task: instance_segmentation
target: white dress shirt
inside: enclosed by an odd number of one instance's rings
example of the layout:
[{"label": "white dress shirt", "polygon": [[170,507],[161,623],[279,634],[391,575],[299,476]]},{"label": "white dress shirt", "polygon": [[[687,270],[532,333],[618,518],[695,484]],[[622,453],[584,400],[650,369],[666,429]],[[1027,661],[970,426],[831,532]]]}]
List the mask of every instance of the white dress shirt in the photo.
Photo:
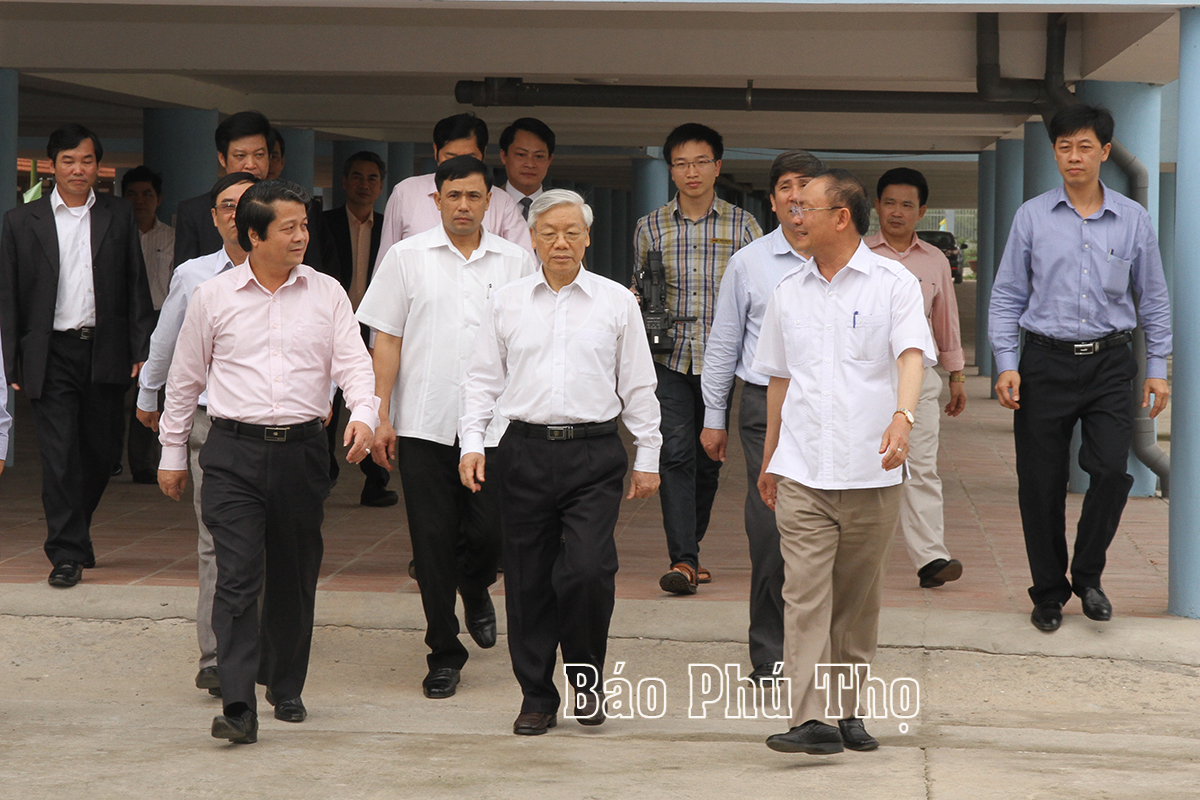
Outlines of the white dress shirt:
[{"label": "white dress shirt", "polygon": [[924,313],[919,281],[902,264],[875,254],[861,242],[848,264],[829,281],[820,275],[815,260],[809,260],[781,280],[766,309],[754,363],[755,371],[791,380],[783,405],[780,438],[767,472],[792,479],[812,489],[835,490],[885,487],[901,483],[902,470],[884,471],[878,450],[884,433],[897,409],[898,373],[896,359],[911,347],[921,350],[925,367],[937,364],[937,354]]},{"label": "white dress shirt", "polygon": [[[422,439],[446,445],[454,444],[461,412],[461,390],[467,359],[490,296],[502,286],[530,274],[537,268],[531,255],[514,244],[483,229],[480,243],[468,259],[452,244],[442,225],[397,243],[386,254],[356,313],[358,320],[376,330],[402,339],[400,367],[390,403],[390,420],[398,436]],[[497,444],[508,422],[497,418],[488,431],[488,447]]]},{"label": "white dress shirt", "polygon": [[484,453],[484,432],[494,414],[538,425],[608,422],[620,415],[637,446],[634,470],[656,474],[662,442],[654,365],[638,305],[632,293],[623,285],[581,269],[573,282],[554,293],[541,270],[496,292],[476,336],[464,386],[463,414],[460,424],[462,453]]},{"label": "white dress shirt", "polygon": [[526,195],[518,189],[513,186],[511,182],[505,182],[504,190],[514,201],[517,205],[519,213],[522,213],[522,217],[527,220],[527,213],[521,211],[521,201],[526,198],[530,200],[530,205],[540,197],[544,192],[544,188],[540,185],[532,194]]},{"label": "white dress shirt", "polygon": [[56,186],[49,197],[54,216],[59,248],[59,273],[53,329],[63,331],[96,326],[91,236],[90,211],[96,201],[94,190],[90,190],[86,203],[78,207],[67,207]]},{"label": "white dress shirt", "polygon": [[[436,190],[435,174],[427,174],[408,178],[397,184],[387,202],[378,255],[375,266],[376,272],[393,244],[443,224],[434,197]],[[512,198],[506,192],[494,189],[482,225],[488,231],[521,246],[532,254],[533,248],[528,226]]]},{"label": "white dress shirt", "polygon": [[782,226],[736,251],[728,263],[720,285],[712,327],[705,345],[701,386],[705,407],[704,428],[724,429],[727,401],[735,375],[747,383],[766,386],[770,377],[752,369],[763,318],[768,302],[780,280],[806,260],[794,250],[783,234]]},{"label": "white dress shirt", "polygon": [[156,311],[161,309],[169,290],[172,274],[175,232],[173,227],[167,225],[156,218],[155,223],[151,230],[140,234],[140,242],[143,254],[153,306]]},{"label": "white dress shirt", "polygon": [[[150,413],[158,410],[158,392],[165,386],[179,333],[183,325],[189,302],[196,288],[204,282],[236,266],[223,247],[216,252],[183,262],[174,272],[168,294],[161,308],[159,319],[151,338],[149,355],[139,374],[137,408]],[[205,390],[198,398],[198,405],[207,406],[207,394]]]}]

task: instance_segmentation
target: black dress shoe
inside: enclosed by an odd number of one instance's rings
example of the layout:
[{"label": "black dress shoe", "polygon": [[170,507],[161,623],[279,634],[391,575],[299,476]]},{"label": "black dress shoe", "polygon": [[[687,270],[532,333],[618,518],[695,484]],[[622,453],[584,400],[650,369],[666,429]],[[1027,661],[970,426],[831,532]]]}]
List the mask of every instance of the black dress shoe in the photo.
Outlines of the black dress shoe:
[{"label": "black dress shoe", "polygon": [[838,728],[812,719],[793,728],[786,733],[771,735],[766,741],[767,747],[778,752],[791,753],[804,753],[814,755],[832,754],[844,752],[843,740]]},{"label": "black dress shoe", "polygon": [[587,726],[597,726],[603,724],[606,718],[603,698],[592,692],[576,692],[575,697],[575,705],[573,713],[579,724]]},{"label": "black dress shoe", "polygon": [[123,466],[121,463],[117,463],[112,467],[111,472],[111,476],[115,477],[120,476],[123,472]]},{"label": "black dress shoe", "polygon": [[452,668],[437,668],[429,671],[423,682],[423,690],[425,697],[433,699],[441,699],[453,696],[460,681],[460,670]]},{"label": "black dress shoe", "polygon": [[948,582],[960,579],[963,570],[962,563],[956,559],[936,559],[918,570],[919,583],[921,588],[937,588]]},{"label": "black dress shoe", "polygon": [[497,628],[495,607],[490,596],[485,590],[482,598],[469,603],[465,596],[463,599],[466,624],[469,634],[478,646],[485,649],[493,647],[497,640]]},{"label": "black dress shoe", "polygon": [[849,718],[838,721],[838,728],[845,747],[857,751],[870,751],[878,748],[879,742],[866,731],[862,718]]},{"label": "black dress shoe", "polygon": [[399,496],[397,492],[389,490],[384,487],[364,486],[360,496],[360,505],[370,507],[387,507],[396,505],[399,500]]},{"label": "black dress shoe", "polygon": [[220,696],[220,680],[219,671],[216,666],[210,666],[199,669],[195,681],[196,687],[200,689],[207,689],[211,693],[216,690],[215,696]]},{"label": "black dress shoe", "polygon": [[557,715],[538,712],[527,712],[519,715],[514,722],[513,730],[514,734],[530,736],[545,734],[549,728],[557,727]]},{"label": "black dress shoe", "polygon": [[49,585],[64,588],[72,587],[79,583],[82,577],[82,565],[77,561],[66,560],[56,564],[49,575],[48,580]]},{"label": "black dress shoe", "polygon": [[229,716],[223,715],[215,717],[212,724],[211,734],[213,738],[228,739],[231,743],[244,744],[257,742],[258,724],[256,712],[248,710],[237,716]]},{"label": "black dress shoe", "polygon": [[1090,619],[1097,621],[1109,621],[1112,616],[1112,608],[1109,600],[1101,589],[1089,587],[1085,590],[1081,597],[1083,612]]},{"label": "black dress shoe", "polygon": [[282,700],[275,704],[274,711],[274,717],[278,720],[295,723],[303,722],[307,716],[307,712],[301,698],[297,697],[292,699]]},{"label": "black dress shoe", "polygon": [[757,684],[762,685],[764,681],[777,678],[782,677],[782,674],[776,675],[774,671],[774,664],[769,663],[756,666],[747,678]]},{"label": "black dress shoe", "polygon": [[416,569],[415,560],[410,560],[407,570],[409,577],[414,580],[418,580],[417,572]]},{"label": "black dress shoe", "polygon": [[94,553],[89,553],[81,563],[81,566],[85,569],[91,569],[96,567],[96,561]]},{"label": "black dress shoe", "polygon": [[1031,623],[1040,630],[1047,632],[1054,632],[1060,627],[1062,620],[1062,603],[1055,601],[1044,601],[1044,602],[1036,604],[1031,614]]}]

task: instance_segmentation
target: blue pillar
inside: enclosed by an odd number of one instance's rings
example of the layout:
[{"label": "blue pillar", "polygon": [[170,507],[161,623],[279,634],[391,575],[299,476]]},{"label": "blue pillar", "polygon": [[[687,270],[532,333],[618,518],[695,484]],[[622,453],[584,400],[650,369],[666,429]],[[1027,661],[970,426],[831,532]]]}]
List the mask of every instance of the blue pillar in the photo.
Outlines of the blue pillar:
[{"label": "blue pillar", "polygon": [[594,221],[591,237],[595,263],[594,270],[605,277],[614,277],[612,242],[610,233],[612,225],[612,190],[604,187],[594,187],[592,202]]},{"label": "blue pillar", "polygon": [[[1168,287],[1173,287],[1176,256],[1175,252],[1176,238],[1177,185],[1176,178],[1177,172],[1160,172],[1159,209],[1158,231],[1160,251]],[[1171,294],[1172,308],[1175,308],[1173,291]]]},{"label": "blue pillar", "polygon": [[1062,179],[1057,167],[1052,144],[1049,139],[1045,123],[1041,121],[1024,123],[1023,199],[1028,200],[1062,185]]},{"label": "blue pillar", "polygon": [[[0,69],[0,216],[15,207],[18,184],[17,164],[18,152],[18,72],[12,69]],[[10,430],[8,452],[2,455],[5,459],[6,467],[12,467],[15,451],[15,431]],[[10,410],[14,409],[14,394],[12,389],[6,385],[6,408]]]},{"label": "blue pillar", "polygon": [[285,166],[279,178],[294,182],[310,192],[314,191],[315,183],[315,132],[310,129],[280,129],[286,143]]},{"label": "blue pillar", "polygon": [[629,193],[621,190],[613,190],[609,232],[612,264],[610,275],[613,279],[628,286],[632,274],[629,253],[631,232],[628,226],[628,212]]},{"label": "blue pillar", "polygon": [[386,184],[385,197],[389,197],[396,184],[407,178],[416,174],[414,168],[415,148],[414,143],[392,142],[388,144],[386,161],[388,166],[388,172]]},{"label": "blue pillar", "polygon": [[[1169,549],[1168,613],[1200,619],[1200,459],[1191,457],[1200,445],[1200,346],[1200,315],[1193,312],[1173,317],[1174,338],[1181,346],[1176,348],[1173,361],[1173,375],[1172,460]],[[1200,121],[1200,8],[1187,8],[1180,11],[1179,112],[1179,131],[1177,165],[1177,208],[1192,209],[1200,207],[1200,142],[1193,134]],[[1176,228],[1175,254],[1180,268],[1175,271],[1174,291],[1177,308],[1193,310],[1200,306],[1200,225],[1188,224]]]},{"label": "blue pillar", "polygon": [[660,148],[646,148],[651,157],[634,159],[632,163],[633,185],[632,207],[634,215],[638,218],[645,216],[666,203],[669,199],[670,178],[668,165],[661,157]]},{"label": "blue pillar", "polygon": [[219,120],[217,109],[190,109],[146,108],[143,112],[143,164],[163,176],[163,199],[158,213],[165,222],[172,222],[178,202],[210,191],[218,176],[219,167],[214,139],[214,133]]},{"label": "blue pillar", "polygon": [[975,360],[980,375],[991,376],[992,352],[988,335],[988,307],[995,268],[996,150],[985,150],[980,153],[978,165],[978,199],[977,220],[978,234],[977,238]]},{"label": "blue pillar", "polygon": [[[388,161],[388,143],[380,141],[338,140],[332,143],[332,191],[330,201],[326,208],[335,208],[344,204],[346,200],[343,184],[344,165],[348,158],[361,151],[368,151],[377,154],[387,165]],[[375,205],[376,210],[382,213],[385,209],[388,192],[388,174],[384,175],[384,189]],[[391,172],[390,167],[387,172]]]}]

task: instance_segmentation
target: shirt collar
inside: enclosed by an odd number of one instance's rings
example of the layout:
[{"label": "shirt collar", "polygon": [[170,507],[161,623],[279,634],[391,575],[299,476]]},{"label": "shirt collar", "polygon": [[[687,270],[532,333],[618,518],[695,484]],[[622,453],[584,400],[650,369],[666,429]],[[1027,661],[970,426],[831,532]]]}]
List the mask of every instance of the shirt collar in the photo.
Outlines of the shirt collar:
[{"label": "shirt collar", "polygon": [[[593,293],[593,288],[590,284],[591,277],[586,267],[581,264],[580,269],[572,283],[562,288],[564,290],[571,286],[578,286],[580,290],[591,297]],[[534,283],[534,288],[540,287],[544,287],[546,291],[555,294],[554,290],[550,286],[545,276],[545,271],[543,266],[539,263],[537,273],[538,277],[538,281]]]},{"label": "shirt collar", "polygon": [[[869,274],[874,263],[872,251],[868,248],[864,240],[860,238],[858,245],[850,260],[843,269],[849,268],[864,274]],[[814,258],[808,258],[798,269],[799,273],[805,277],[812,275],[821,276]]]},{"label": "shirt collar", "polygon": [[[498,243],[498,237],[486,230],[486,228],[481,228],[481,238],[479,246],[474,250],[469,258],[464,259],[466,264],[470,264],[480,259],[488,252],[501,252]],[[436,229],[434,247],[444,247],[448,249],[457,257],[463,259],[462,254],[450,240],[443,224],[439,224]]]},{"label": "shirt collar", "polygon": [[369,228],[373,227],[374,217],[374,213],[369,214],[366,221],[360,221],[349,208],[347,204],[345,207],[347,216],[350,224],[352,228],[357,227],[365,227]]},{"label": "shirt collar", "polygon": [[[1103,201],[1099,210],[1087,219],[1097,219],[1103,216],[1107,210],[1117,217],[1121,217],[1121,207],[1114,200],[1114,192],[1101,181],[1100,182],[1103,194]],[[1056,208],[1061,204],[1065,204],[1078,214],[1077,210],[1070,201],[1064,187],[1060,186],[1052,190],[1053,194],[1051,209]]]},{"label": "shirt collar", "polygon": [[790,255],[803,261],[807,258],[796,251],[784,234],[781,225],[768,235],[771,249],[774,255],[784,256]]},{"label": "shirt collar", "polygon": [[540,185],[536,191],[528,195],[523,194],[520,190],[516,189],[509,181],[505,183],[504,191],[512,197],[518,203],[523,199],[527,197],[532,201],[536,201],[544,192],[544,187]]},{"label": "shirt collar", "polygon": [[[240,290],[252,285],[256,286],[271,295],[257,280],[247,258],[245,262],[233,268],[236,274],[235,289]],[[276,292],[288,286],[301,281],[307,284],[306,266],[302,264],[293,268],[287,279]]]},{"label": "shirt collar", "polygon": [[[66,204],[58,190],[58,186],[55,186],[51,193],[50,200],[52,206],[52,210],[56,212],[61,208],[65,208],[75,214],[82,215],[85,211],[80,211],[78,207],[71,207]],[[88,199],[82,208],[89,210],[95,205],[96,198],[94,189],[89,189]]]},{"label": "shirt collar", "polygon": [[[726,209],[727,204],[718,196],[715,195],[710,209],[695,222],[698,222],[711,214],[717,217],[722,216]],[[684,218],[679,208],[678,194],[669,201],[668,206],[671,214],[679,217]]]},{"label": "shirt collar", "polygon": [[886,247],[900,258],[915,249],[919,249],[921,245],[921,239],[914,231],[913,236],[913,240],[904,251],[898,251],[889,243],[881,231],[864,238],[864,242],[868,248],[872,249],[881,245]]}]

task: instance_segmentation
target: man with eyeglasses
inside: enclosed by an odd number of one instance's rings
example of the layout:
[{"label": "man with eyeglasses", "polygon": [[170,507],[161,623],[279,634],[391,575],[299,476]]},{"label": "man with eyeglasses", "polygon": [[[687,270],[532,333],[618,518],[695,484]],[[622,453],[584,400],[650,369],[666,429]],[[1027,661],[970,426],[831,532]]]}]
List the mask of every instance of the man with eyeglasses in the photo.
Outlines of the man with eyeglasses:
[{"label": "man with eyeglasses", "polygon": [[767,420],[766,397],[769,377],[751,369],[767,303],[781,278],[807,260],[797,248],[798,238],[791,207],[798,202],[803,188],[825,168],[821,161],[802,149],[779,154],[770,168],[771,204],[780,224],[776,230],[741,249],[731,259],[723,277],[709,337],[705,349],[701,384],[705,405],[705,421],[700,440],[709,458],[723,463],[726,458],[728,408],[735,377],[743,379],[739,426],[748,479],[744,518],[751,564],[749,646],[752,668],[751,679],[760,682],[774,676],[774,666],[783,659],[784,627],[782,589],[784,570],[774,512],[763,503],[756,486],[760,470]]},{"label": "man with eyeglasses", "polygon": [[[427,623],[428,672],[422,684],[425,697],[439,699],[454,696],[468,652],[459,639],[459,622],[455,612],[456,590],[462,597],[468,633],[480,648],[494,647],[497,636],[495,609],[487,589],[496,581],[500,542],[498,486],[489,483],[487,490],[473,495],[459,481],[458,421],[461,414],[461,387],[470,350],[489,298],[502,286],[534,271],[535,266],[529,252],[487,230],[483,224],[493,194],[489,170],[481,160],[468,155],[442,161],[434,176],[441,225],[396,243],[385,255],[357,311],[358,320],[377,332],[372,356],[382,419],[370,454],[379,466],[389,470],[395,457],[404,490],[413,555],[419,569],[419,587]],[[498,419],[487,433],[487,446],[494,449],[507,423]]]},{"label": "man with eyeglasses", "polygon": [[504,188],[517,204],[523,217],[527,219],[530,206],[543,192],[543,185],[548,170],[553,160],[555,145],[555,134],[543,121],[530,117],[524,117],[516,120],[502,131],[499,142],[502,162],[506,170],[507,180]]},{"label": "man with eyeglasses", "polygon": [[[222,247],[211,254],[188,260],[175,269],[158,321],[151,338],[149,356],[140,374],[136,414],[142,425],[158,434],[160,417],[159,394],[166,384],[176,344],[193,293],[200,284],[245,262],[249,254],[239,245],[235,217],[239,200],[244,192],[260,180],[249,172],[235,172],[218,180],[210,192],[210,219],[223,243]],[[212,626],[212,609],[217,577],[216,556],[211,534],[203,521],[201,511],[201,488],[203,484],[203,472],[199,464],[199,454],[207,439],[211,425],[207,410],[207,393],[201,392],[192,419],[192,427],[188,438],[189,464],[193,482],[193,500],[199,529],[198,548],[198,576],[197,637],[201,655],[195,685],[216,696],[220,696],[220,678],[217,663],[217,642]]]},{"label": "man with eyeglasses", "polygon": [[[962,413],[967,401],[958,309],[950,265],[941,250],[916,236],[916,224],[925,216],[929,190],[925,177],[915,169],[901,167],[886,171],[876,184],[876,205],[881,231],[865,238],[866,245],[877,254],[900,262],[920,280],[925,313],[937,347],[939,364],[949,372],[949,401],[943,411],[952,418]],[[915,422],[910,441],[907,478],[902,499],[900,527],[921,588],[936,588],[961,577],[963,566],[959,560],[952,558],[945,544],[942,483],[937,471],[939,428],[939,400],[943,380],[932,366],[925,370],[920,400],[914,410]]]},{"label": "man with eyeglasses", "polygon": [[636,264],[644,264],[649,250],[661,251],[666,275],[668,309],[678,317],[694,317],[696,321],[677,324],[673,352],[655,355],[658,397],[662,413],[661,502],[670,566],[659,582],[661,590],[678,595],[695,594],[698,584],[711,581],[711,573],[699,564],[699,545],[708,527],[721,464],[707,455],[700,440],[706,409],[700,384],[705,345],[713,319],[719,287],[727,264],[734,252],[761,236],[759,224],[749,213],[717,197],[714,189],[723,153],[723,138],[714,129],[692,122],[675,128],[668,136],[662,150],[679,193],[670,202],[638,221],[635,234]]}]

